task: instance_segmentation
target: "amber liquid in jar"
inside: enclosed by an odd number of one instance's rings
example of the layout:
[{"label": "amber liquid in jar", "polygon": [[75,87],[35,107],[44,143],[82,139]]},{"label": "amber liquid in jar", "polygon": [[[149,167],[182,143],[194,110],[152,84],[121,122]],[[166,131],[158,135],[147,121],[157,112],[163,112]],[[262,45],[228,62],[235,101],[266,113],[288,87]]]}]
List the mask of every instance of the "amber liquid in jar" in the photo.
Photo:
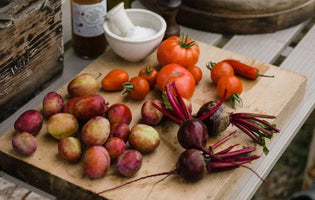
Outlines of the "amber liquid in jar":
[{"label": "amber liquid in jar", "polygon": [[97,57],[102,54],[107,46],[103,27],[104,17],[107,11],[107,4],[106,0],[71,0],[71,5],[72,27],[72,46],[76,54],[81,57],[88,59]]},{"label": "amber liquid in jar", "polygon": [[131,0],[122,0],[124,1],[118,0],[107,0],[107,10],[109,10],[114,7],[121,2],[124,2],[124,7],[125,9],[130,8],[131,8]]}]

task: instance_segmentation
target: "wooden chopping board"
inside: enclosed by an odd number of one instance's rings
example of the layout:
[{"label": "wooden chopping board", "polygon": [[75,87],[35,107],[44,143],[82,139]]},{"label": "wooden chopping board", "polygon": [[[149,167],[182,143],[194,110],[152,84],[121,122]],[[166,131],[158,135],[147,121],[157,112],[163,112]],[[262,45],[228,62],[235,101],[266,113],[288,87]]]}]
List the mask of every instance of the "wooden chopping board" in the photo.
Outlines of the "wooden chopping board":
[{"label": "wooden chopping board", "polygon": [[[132,178],[123,178],[118,176],[112,167],[103,178],[93,180],[84,176],[80,164],[71,164],[65,161],[58,155],[57,142],[46,131],[46,125],[45,121],[40,132],[36,137],[38,144],[38,150],[30,157],[21,157],[14,152],[11,145],[11,140],[15,133],[13,129],[3,135],[0,139],[0,165],[2,170],[54,195],[59,199],[89,199],[90,192],[99,192],[105,189],[118,185],[135,178],[155,173],[168,171],[173,169],[179,155],[183,150],[178,143],[176,136],[178,125],[166,119],[160,126],[155,127],[161,136],[161,143],[154,153],[144,155],[143,165],[139,172]],[[255,81],[242,79],[244,89],[242,94],[243,106],[238,106],[236,111],[263,113],[278,116],[274,121],[281,128],[284,123],[301,100],[305,91],[306,77],[302,75],[248,58],[237,54],[198,42],[201,52],[198,64],[203,70],[203,79],[197,86],[194,95],[191,99],[193,106],[193,114],[204,103],[210,100],[219,100],[216,93],[214,84],[209,80],[209,72],[205,65],[210,61],[217,62],[229,58],[237,59],[253,66],[258,67],[261,73],[273,74],[276,78],[259,78]],[[133,199],[142,200],[150,193],[150,199],[156,200],[167,199],[228,199],[233,191],[246,173],[251,173],[248,169],[239,168],[234,170],[209,174],[202,180],[196,183],[188,183],[176,176],[169,177],[158,184],[151,190],[155,183],[163,177],[149,179],[138,182],[111,192],[101,194],[99,199],[115,199],[119,200]],[[82,71],[90,73],[96,77],[101,73],[103,77],[106,73],[115,68],[125,69],[131,77],[136,75],[141,68],[148,64],[154,66],[158,65],[155,52],[139,63],[131,63],[123,60],[114,54],[110,48],[104,54]],[[111,104],[119,102],[125,103],[132,109],[133,119],[130,126],[141,122],[140,109],[143,101],[134,101],[121,95],[121,92],[106,92],[100,89],[99,93]],[[245,145],[256,146],[247,136],[240,132],[221,148],[238,143]],[[217,138],[209,138],[209,146],[237,128],[230,127]],[[56,91],[68,100],[66,85]],[[152,90],[146,99],[160,97],[160,91]],[[261,147],[257,146],[256,154],[263,155]],[[233,111],[226,102],[226,108]],[[99,84],[102,78],[98,78]],[[38,109],[42,110],[40,104]]]}]

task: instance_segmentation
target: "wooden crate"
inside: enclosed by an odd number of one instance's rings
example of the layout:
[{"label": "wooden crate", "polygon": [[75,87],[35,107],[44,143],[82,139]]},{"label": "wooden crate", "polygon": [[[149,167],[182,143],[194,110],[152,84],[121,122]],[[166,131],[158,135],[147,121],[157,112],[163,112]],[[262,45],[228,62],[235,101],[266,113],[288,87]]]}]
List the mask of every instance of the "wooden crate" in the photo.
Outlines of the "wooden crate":
[{"label": "wooden crate", "polygon": [[62,71],[63,67],[63,52],[62,31],[61,0],[8,0],[0,2],[0,95],[0,121],[15,110],[24,102],[29,98],[46,83]]}]

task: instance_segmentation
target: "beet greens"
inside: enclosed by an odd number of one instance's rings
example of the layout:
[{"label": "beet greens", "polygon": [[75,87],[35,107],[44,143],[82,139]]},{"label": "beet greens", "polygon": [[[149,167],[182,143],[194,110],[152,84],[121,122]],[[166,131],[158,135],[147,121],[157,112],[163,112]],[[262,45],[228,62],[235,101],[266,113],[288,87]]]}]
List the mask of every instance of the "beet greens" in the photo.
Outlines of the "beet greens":
[{"label": "beet greens", "polygon": [[[200,107],[199,111],[194,115],[191,114],[185,105],[183,100],[178,91],[176,87],[175,82],[167,83],[165,87],[166,98],[167,100],[163,107],[153,104],[156,108],[166,116],[177,123],[181,126],[185,123],[190,119],[194,118],[200,120],[204,123],[207,128],[208,134],[210,136],[215,136],[224,131],[230,124],[238,128],[243,132],[249,136],[255,142],[263,147],[263,152],[267,155],[269,151],[265,143],[265,138],[271,139],[274,132],[281,132],[275,126],[266,121],[261,119],[274,119],[276,116],[262,114],[250,113],[230,113],[225,111],[223,105],[225,99],[225,95],[219,102],[211,101],[207,103]],[[192,146],[188,146],[191,148],[196,148],[205,152],[210,153],[205,146],[199,148]],[[187,149],[181,142],[180,143],[183,147]]]}]

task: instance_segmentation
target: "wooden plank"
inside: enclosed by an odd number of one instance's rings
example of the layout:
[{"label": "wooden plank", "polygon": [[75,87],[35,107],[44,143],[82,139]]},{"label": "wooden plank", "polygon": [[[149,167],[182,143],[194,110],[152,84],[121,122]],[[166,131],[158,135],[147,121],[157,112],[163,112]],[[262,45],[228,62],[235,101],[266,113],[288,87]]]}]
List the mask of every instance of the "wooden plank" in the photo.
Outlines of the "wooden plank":
[{"label": "wooden plank", "polygon": [[223,49],[238,53],[254,59],[259,60],[266,63],[273,63],[278,57],[288,44],[294,39],[296,35],[300,33],[303,28],[307,23],[306,22],[274,33],[263,34],[243,35],[235,35],[224,45]]},{"label": "wooden plank", "polygon": [[[282,129],[283,134],[276,135],[270,143],[270,150],[277,153],[269,155],[263,159],[258,160],[253,167],[254,170],[263,177],[266,177],[269,173],[271,169],[276,163],[284,151],[290,143],[308,117],[315,108],[315,69],[313,65],[315,61],[315,48],[314,44],[315,36],[315,25],[312,28],[293,50],[289,56],[283,62],[280,67],[292,71],[305,75],[307,80],[304,98],[296,108],[292,115],[287,120]],[[254,192],[260,186],[261,182],[257,180],[258,179],[250,174],[247,174],[231,197],[231,199],[241,198],[242,199],[250,199],[253,194],[246,190],[247,187],[254,187]]]},{"label": "wooden plank", "polygon": [[[88,195],[90,191],[97,192],[129,180],[117,176],[112,168],[103,179],[92,180],[82,176],[82,170],[80,165],[69,164],[57,156],[57,142],[47,135],[44,122],[42,130],[36,137],[38,142],[38,149],[33,156],[24,158],[15,154],[9,142],[14,134],[13,128],[0,138],[1,153],[0,162],[2,167],[6,172],[28,181],[38,187],[53,194],[62,199],[69,197],[82,199]],[[249,61],[250,64],[259,68],[261,72],[276,74],[276,79],[260,79],[253,81],[242,79],[244,86],[244,92],[242,96],[245,105],[237,111],[266,113],[276,115],[277,119],[273,121],[281,127],[294,108],[304,95],[305,77],[280,68],[247,58],[243,56],[211,46],[200,42],[201,54],[198,64],[202,65],[210,60],[216,62],[228,58],[232,58]],[[194,184],[187,183],[179,178],[171,177],[156,186],[149,199],[228,199],[234,189],[249,170],[240,168],[232,171],[210,174],[201,181]],[[135,177],[169,170],[173,168],[178,156],[182,150],[178,143],[175,134],[178,128],[176,124],[168,122],[156,127],[161,137],[161,145],[153,154],[145,155],[142,168]],[[124,66],[131,76],[136,75],[141,67],[149,63],[153,66],[157,65],[155,52],[141,63],[130,63],[122,60],[111,51],[107,51],[98,59],[82,71],[98,75],[100,72],[104,74],[111,69]],[[137,183],[113,192],[102,194],[102,196],[111,199],[142,199],[148,194],[157,178]],[[204,103],[209,100],[218,99],[213,84],[209,81],[209,69],[203,68],[204,75],[203,79],[199,84],[192,99],[194,113]],[[118,93],[99,92],[110,102],[124,102],[133,109],[133,124],[139,122],[141,101],[133,101],[123,97]],[[245,134],[240,134],[225,145],[239,143],[246,145],[254,145]],[[58,92],[65,97],[67,97],[66,84]],[[158,92],[152,92],[147,98],[157,97]],[[235,129],[231,127],[224,132],[222,136]],[[262,150],[258,147],[257,154],[262,154]],[[212,143],[217,139],[210,139],[208,144]],[[267,91],[262,94],[262,90]],[[279,95],[271,95],[279,93]]]},{"label": "wooden plank", "polygon": [[55,198],[48,194],[43,192],[20,181],[6,174],[0,177],[0,199],[5,200],[10,199],[14,199],[35,200],[51,200],[55,199]]}]

